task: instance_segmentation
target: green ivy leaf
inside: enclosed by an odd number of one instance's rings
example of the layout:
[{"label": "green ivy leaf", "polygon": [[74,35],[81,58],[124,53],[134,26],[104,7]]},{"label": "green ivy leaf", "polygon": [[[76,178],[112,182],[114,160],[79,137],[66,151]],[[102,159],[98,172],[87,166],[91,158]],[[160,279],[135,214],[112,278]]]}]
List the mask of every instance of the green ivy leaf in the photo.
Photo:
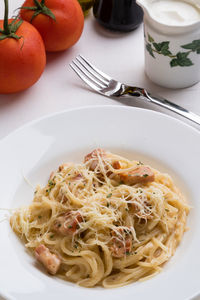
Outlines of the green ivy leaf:
[{"label": "green ivy leaf", "polygon": [[146,46],[146,48],[150,55],[154,58],[155,58],[151,44],[147,43]]},{"label": "green ivy leaf", "polygon": [[168,56],[173,54],[168,50],[166,49],[162,49],[161,51],[161,55],[162,53],[164,56]]},{"label": "green ivy leaf", "polygon": [[178,52],[177,55],[178,60],[179,59],[183,59],[187,58],[187,57],[189,54],[189,52]]},{"label": "green ivy leaf", "polygon": [[153,43],[154,48],[159,52],[161,51],[161,43]]},{"label": "green ivy leaf", "polygon": [[172,54],[169,50],[169,41],[165,41],[161,43],[153,43],[153,45],[157,51],[161,53],[162,55],[167,56],[171,55]]},{"label": "green ivy leaf", "polygon": [[177,61],[178,65],[183,67],[184,66],[189,66],[193,65],[192,61],[187,57],[189,54],[189,52],[181,52],[177,53]]},{"label": "green ivy leaf", "polygon": [[154,41],[153,37],[150,36],[150,34],[148,34],[148,41],[151,43],[155,42]]},{"label": "green ivy leaf", "polygon": [[178,66],[178,60],[176,59],[172,59],[170,63],[171,68],[172,67],[174,67]]},{"label": "green ivy leaf", "polygon": [[200,54],[200,40],[193,40],[192,43],[191,43],[184,45],[180,46],[185,49],[192,50],[192,51],[198,53],[196,54]]}]

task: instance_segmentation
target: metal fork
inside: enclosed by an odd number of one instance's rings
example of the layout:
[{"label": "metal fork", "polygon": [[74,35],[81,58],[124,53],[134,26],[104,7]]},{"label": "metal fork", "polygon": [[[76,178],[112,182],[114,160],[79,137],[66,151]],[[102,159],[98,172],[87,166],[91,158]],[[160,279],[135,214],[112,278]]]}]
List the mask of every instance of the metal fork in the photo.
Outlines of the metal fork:
[{"label": "metal fork", "polygon": [[192,112],[182,107],[159,96],[156,96],[147,91],[146,89],[137,87],[129,86],[113,79],[98,69],[85,58],[80,55],[74,59],[70,65],[71,67],[82,80],[89,86],[97,92],[105,96],[112,97],[116,97],[133,96],[142,100],[158,105],[176,113],[182,116],[199,125],[200,125],[200,116],[195,114]]}]

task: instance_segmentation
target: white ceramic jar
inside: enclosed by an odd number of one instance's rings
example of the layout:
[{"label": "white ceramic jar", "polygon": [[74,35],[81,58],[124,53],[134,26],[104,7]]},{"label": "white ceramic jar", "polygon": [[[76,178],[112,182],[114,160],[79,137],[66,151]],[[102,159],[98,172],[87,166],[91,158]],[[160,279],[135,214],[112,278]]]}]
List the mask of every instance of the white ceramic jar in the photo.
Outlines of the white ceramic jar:
[{"label": "white ceramic jar", "polygon": [[[157,84],[169,88],[184,88],[192,85],[200,81],[200,0],[159,0],[137,0],[137,3],[144,9],[144,27],[145,49],[145,70],[148,77]],[[183,5],[179,10],[179,5]],[[186,5],[188,5],[188,10]]]}]

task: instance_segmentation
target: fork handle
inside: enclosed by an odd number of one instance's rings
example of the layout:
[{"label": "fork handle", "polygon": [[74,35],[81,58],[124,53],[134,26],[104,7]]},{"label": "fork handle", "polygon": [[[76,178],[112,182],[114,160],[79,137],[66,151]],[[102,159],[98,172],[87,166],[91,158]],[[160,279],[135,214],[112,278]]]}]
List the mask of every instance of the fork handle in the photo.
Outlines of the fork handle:
[{"label": "fork handle", "polygon": [[152,94],[144,89],[140,88],[129,88],[129,89],[127,92],[128,95],[134,96],[138,98],[152,103],[165,108],[178,114],[182,116],[199,125],[200,125],[200,116],[195,114],[192,112],[178,105],[163,98],[159,96],[159,97]]}]

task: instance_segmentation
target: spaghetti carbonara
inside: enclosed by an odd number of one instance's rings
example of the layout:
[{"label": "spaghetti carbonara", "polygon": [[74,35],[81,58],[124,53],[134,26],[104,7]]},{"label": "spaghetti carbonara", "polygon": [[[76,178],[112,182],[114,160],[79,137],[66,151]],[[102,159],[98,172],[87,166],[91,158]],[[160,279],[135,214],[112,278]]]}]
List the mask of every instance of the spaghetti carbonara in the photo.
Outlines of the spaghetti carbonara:
[{"label": "spaghetti carbonara", "polygon": [[159,272],[164,264],[174,253],[177,246],[181,240],[185,229],[186,218],[189,211],[189,207],[169,176],[158,171],[140,162],[130,160],[100,149],[96,149],[84,158],[84,163],[80,164],[68,163],[61,165],[57,171],[51,174],[47,185],[42,189],[39,185],[36,189],[33,201],[31,205],[17,209],[11,217],[10,222],[13,229],[25,242],[26,247],[33,253],[38,261],[43,264],[49,273],[85,287],[92,287],[98,285],[108,288],[119,287],[138,280],[146,279]]}]

